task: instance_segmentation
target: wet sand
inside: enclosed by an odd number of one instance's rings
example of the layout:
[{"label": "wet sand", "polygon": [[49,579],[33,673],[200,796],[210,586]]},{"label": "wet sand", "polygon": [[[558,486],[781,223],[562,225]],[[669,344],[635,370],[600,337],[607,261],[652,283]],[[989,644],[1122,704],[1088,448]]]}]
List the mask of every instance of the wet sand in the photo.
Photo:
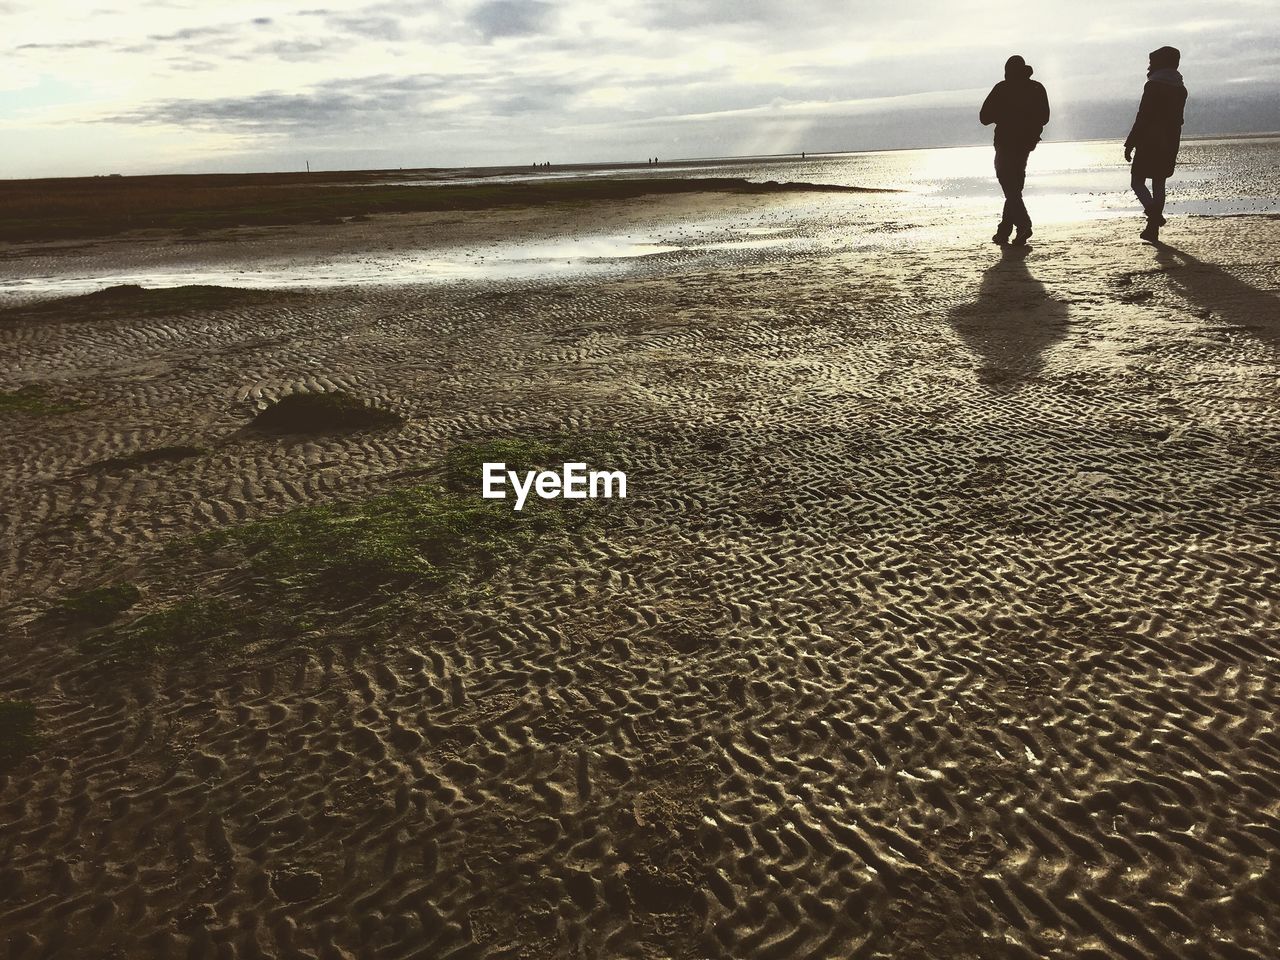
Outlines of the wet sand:
[{"label": "wet sand", "polygon": [[[52,316],[12,308],[0,320],[0,391],[39,388],[42,411],[4,410],[1,697],[32,702],[42,740],[0,777],[0,941],[23,957],[1270,957],[1280,942],[1280,744],[1277,728],[1280,340],[1276,218],[1175,218],[1160,249],[1138,243],[1132,220],[1046,225],[1027,252],[997,250],[979,222],[927,220],[865,196],[690,197],[469,214],[413,213],[327,228],[318,225],[4,248],[0,276],[72,277],[174,267],[195,274],[291,269],[564,242],[571,270],[511,270],[502,261],[451,283],[365,282],[158,303],[144,295]],[[137,612],[161,609],[193,590],[231,601],[246,582],[244,556],[182,554],[187,539],[316,503],[353,502],[415,482],[464,440],[550,434],[609,435],[631,497],[497,565],[464,601],[436,595],[381,621],[336,608],[302,639],[105,670],[82,646],[87,630],[44,615],[69,590],[128,580],[143,592]],[[400,413],[404,423],[365,431],[283,438],[247,429],[255,412],[284,395],[338,389]],[[665,249],[593,273],[580,241],[605,232]],[[370,600],[390,610],[412,587]]]}]

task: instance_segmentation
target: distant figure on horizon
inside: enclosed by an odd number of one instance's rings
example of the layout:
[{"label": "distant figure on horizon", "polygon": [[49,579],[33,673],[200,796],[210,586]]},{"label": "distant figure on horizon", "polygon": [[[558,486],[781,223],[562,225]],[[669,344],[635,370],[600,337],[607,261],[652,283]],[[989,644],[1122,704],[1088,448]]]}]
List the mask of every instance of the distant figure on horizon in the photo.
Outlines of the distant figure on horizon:
[{"label": "distant figure on horizon", "polygon": [[[1148,76],[1134,123],[1125,143],[1125,162],[1131,162],[1131,186],[1142,205],[1147,218],[1147,225],[1139,236],[1149,243],[1159,243],[1159,230],[1166,222],[1163,214],[1166,196],[1165,186],[1167,178],[1173,175],[1180,143],[1187,92],[1179,70],[1180,50],[1165,45],[1149,54]],[[1148,190],[1146,182],[1151,179],[1152,188]]]},{"label": "distant figure on horizon", "polygon": [[1034,69],[1020,56],[1014,55],[1007,60],[1004,68],[1005,78],[994,86],[981,107],[979,120],[984,126],[994,124],[995,172],[1005,197],[1001,221],[992,239],[994,243],[1005,245],[1016,227],[1017,233],[1012,242],[1023,246],[1032,235],[1032,223],[1022,197],[1029,153],[1034,150],[1050,117],[1050,110],[1045,87],[1031,78]]}]

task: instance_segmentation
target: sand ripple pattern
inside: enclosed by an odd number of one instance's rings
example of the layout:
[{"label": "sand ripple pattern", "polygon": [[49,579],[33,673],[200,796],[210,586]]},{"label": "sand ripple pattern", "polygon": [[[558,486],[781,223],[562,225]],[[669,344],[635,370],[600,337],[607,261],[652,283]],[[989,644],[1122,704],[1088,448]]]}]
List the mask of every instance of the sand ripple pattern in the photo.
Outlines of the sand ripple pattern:
[{"label": "sand ripple pattern", "polygon": [[[1280,623],[1276,265],[1250,262],[1207,220],[1190,253],[1137,249],[1108,222],[1014,260],[968,250],[762,262],[587,285],[317,293],[308,308],[2,330],[6,385],[42,380],[86,410],[13,426],[2,472],[3,578],[14,628],[0,655],[0,694],[30,696],[54,739],[41,758],[0,782],[0,930],[13,957],[726,958],[1270,958],[1280,953]],[[31,626],[24,612],[65,585],[99,579],[105,554],[126,563],[169,538],[387,484],[461,435],[542,428],[617,428],[631,438],[631,498],[604,531],[564,545],[550,568],[506,570],[488,601],[443,623],[412,625],[377,650],[352,641],[209,677],[172,670],[108,685]],[[290,391],[336,388],[394,403],[412,419],[390,432],[282,442],[243,431],[253,406]],[[205,452],[125,471],[94,468],[109,457],[179,443]],[[1274,248],[1280,225],[1260,222],[1249,243]],[[1088,247],[1088,271],[1064,254]]]}]

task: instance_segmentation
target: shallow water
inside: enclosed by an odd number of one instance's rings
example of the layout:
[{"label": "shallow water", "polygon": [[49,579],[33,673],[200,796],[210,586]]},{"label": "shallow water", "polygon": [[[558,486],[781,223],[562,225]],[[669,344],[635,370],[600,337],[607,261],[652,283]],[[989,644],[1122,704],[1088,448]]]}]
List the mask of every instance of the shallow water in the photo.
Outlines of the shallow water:
[{"label": "shallow water", "polygon": [[[764,157],[676,161],[655,166],[579,166],[479,177],[450,178],[447,183],[535,181],[550,178],[597,177],[743,177],[753,181],[806,182],[847,186],[882,187],[908,191],[916,201],[938,209],[979,205],[984,208],[1000,194],[993,178],[991,147],[980,146],[812,155],[807,157]],[[1177,171],[1169,186],[1170,210],[1184,214],[1224,214],[1280,212],[1280,136],[1184,141]],[[1063,222],[1133,212],[1135,205],[1128,186],[1128,169],[1120,140],[1041,143],[1028,164],[1027,198],[1037,206],[1041,222]],[[440,181],[438,173],[405,177],[395,182],[408,184]]]},{"label": "shallow water", "polygon": [[[78,294],[124,283],[158,286],[214,284],[249,287],[327,287],[360,284],[466,283],[479,281],[600,277],[698,258],[712,265],[748,255],[782,255],[879,247],[889,250],[935,241],[940,234],[984,233],[997,219],[1001,200],[992,173],[989,146],[826,155],[804,158],[754,158],[688,162],[626,168],[616,166],[505,175],[495,178],[511,181],[549,177],[742,177],[752,180],[885,187],[903,192],[878,194],[789,194],[782,203],[763,204],[751,218],[717,217],[682,222],[656,221],[648,232],[597,232],[486,244],[483,248],[446,247],[259,263],[250,269],[234,269],[223,263],[194,263],[175,268],[80,272],[0,280],[0,303]],[[1280,137],[1186,142],[1176,177],[1169,183],[1169,215],[1280,212]],[[1027,201],[1038,227],[1113,216],[1137,217],[1136,204],[1127,187],[1127,171],[1118,142],[1042,143],[1029,161]],[[494,177],[443,176],[439,171],[404,177],[406,183],[494,181]]]},{"label": "shallow water", "polygon": [[604,233],[486,244],[480,253],[474,247],[401,250],[388,254],[342,256],[260,263],[251,268],[234,268],[225,263],[194,264],[178,269],[148,269],[37,276],[0,280],[0,304],[91,293],[112,285],[129,284],[156,287],[208,284],[251,288],[336,287],[364,284],[438,284],[565,277],[582,278],[614,275],[669,261],[775,248],[796,251],[816,244],[795,237],[776,234],[794,232],[785,227],[745,227],[726,220],[699,223],[686,228],[667,224],[654,239],[637,239],[632,235]]}]

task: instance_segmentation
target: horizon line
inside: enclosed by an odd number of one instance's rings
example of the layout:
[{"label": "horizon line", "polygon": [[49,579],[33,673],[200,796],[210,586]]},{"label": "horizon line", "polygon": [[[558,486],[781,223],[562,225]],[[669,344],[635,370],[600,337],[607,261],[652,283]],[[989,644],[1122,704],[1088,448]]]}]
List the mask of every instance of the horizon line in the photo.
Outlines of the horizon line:
[{"label": "horizon line", "polygon": [[[547,168],[537,164],[508,164],[391,167],[300,169],[147,173],[103,173],[38,177],[2,177],[0,183],[36,182],[73,180],[202,177],[277,176],[284,175],[305,176],[317,174],[362,174],[425,171],[471,171],[494,170],[517,171]],[[656,166],[731,161],[803,159],[882,153],[975,148],[991,145],[987,141],[959,144],[891,147],[766,154],[721,155],[682,157],[659,161]],[[550,162],[550,169],[596,169],[610,167],[648,167],[652,169],[655,165],[637,160],[609,160]],[[1263,139],[1280,137],[1280,130],[1227,133],[1197,134],[1183,136],[1183,141],[1202,141],[1244,139]],[[1063,139],[1047,138],[1039,141],[1046,144],[1122,142],[1120,137],[1087,137]]]}]

